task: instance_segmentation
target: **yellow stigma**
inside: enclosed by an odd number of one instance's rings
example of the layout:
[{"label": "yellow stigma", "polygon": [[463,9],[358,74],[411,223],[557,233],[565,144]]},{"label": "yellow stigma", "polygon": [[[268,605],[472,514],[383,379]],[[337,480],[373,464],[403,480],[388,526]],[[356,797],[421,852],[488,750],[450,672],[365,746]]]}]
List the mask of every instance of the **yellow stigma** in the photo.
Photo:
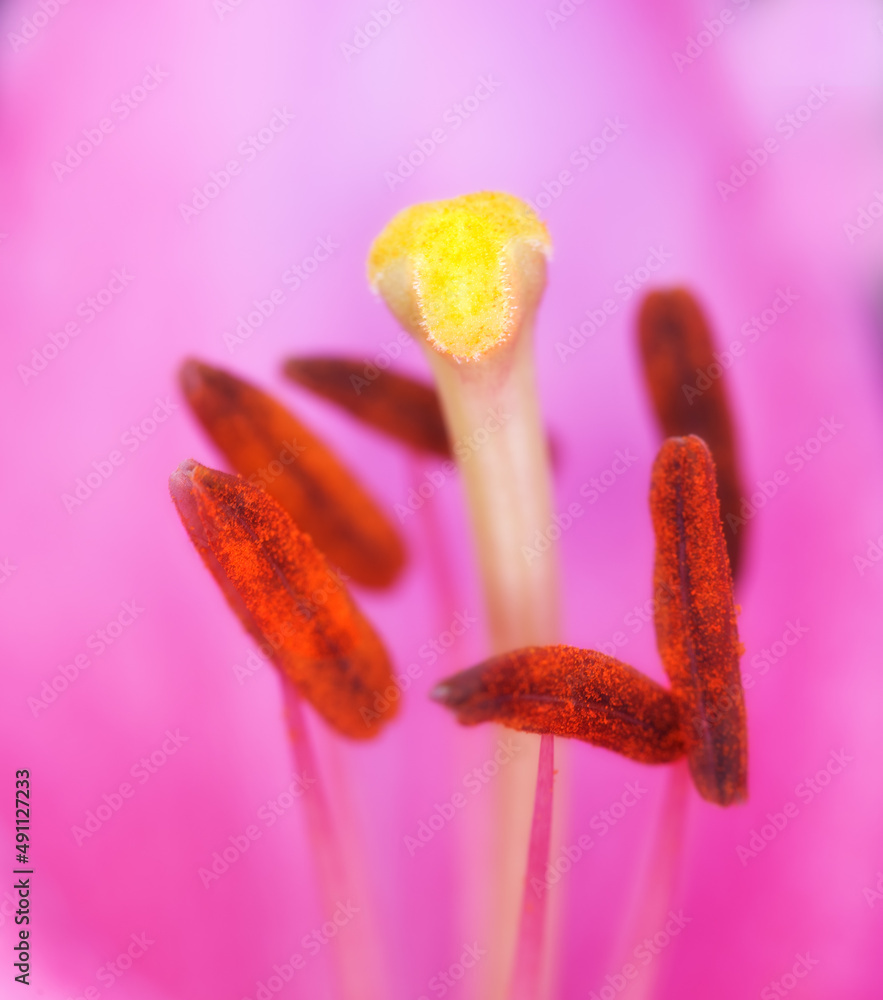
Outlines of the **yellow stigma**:
[{"label": "yellow stigma", "polygon": [[[510,195],[496,192],[480,192],[449,200],[415,205],[398,213],[370,247],[368,273],[372,288],[381,292],[400,319],[413,318],[435,347],[458,358],[473,360],[510,336],[518,323],[518,309],[538,299],[544,279],[544,259],[552,248],[546,227],[526,203]],[[404,302],[413,296],[417,302]]]}]

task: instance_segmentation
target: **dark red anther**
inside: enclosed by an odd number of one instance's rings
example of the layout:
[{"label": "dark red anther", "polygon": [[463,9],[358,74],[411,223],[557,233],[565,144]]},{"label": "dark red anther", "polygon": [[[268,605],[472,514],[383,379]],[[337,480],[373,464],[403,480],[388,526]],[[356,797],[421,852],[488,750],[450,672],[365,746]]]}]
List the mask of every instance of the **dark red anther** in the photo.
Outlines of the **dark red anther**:
[{"label": "dark red anther", "polygon": [[341,463],[330,449],[273,397],[229,373],[191,359],[182,365],[180,378],[187,401],[214,443],[229,461],[233,468],[252,484],[265,490],[284,508],[301,530],[308,532],[325,555],[355,581],[369,587],[386,587],[396,579],[405,562],[405,549],[397,529],[351,473]]},{"label": "dark red anther", "polygon": [[374,367],[370,369],[364,360],[334,357],[291,358],[284,365],[284,372],[292,380],[346,410],[359,420],[417,450],[448,458],[452,453],[438,397],[432,386],[410,377]]},{"label": "dark red anther", "polygon": [[708,322],[693,295],[684,288],[650,292],[644,299],[639,314],[639,347],[645,377],[654,409],[664,437],[698,435],[708,444],[717,468],[717,487],[729,558],[735,579],[741,564],[744,522],[740,515],[740,505],[743,497],[735,436],[722,367],[714,356],[715,346]]},{"label": "dark red anther", "polygon": [[183,463],[170,479],[170,492],[189,536],[247,631],[261,644],[262,649],[330,725],[349,738],[364,739],[373,736],[396,712],[398,699],[388,657],[381,642],[309,536],[298,530],[286,512],[265,492],[237,477],[209,469],[191,460]]},{"label": "dark red anther", "polygon": [[645,763],[667,763],[684,755],[686,746],[676,699],[664,688],[630,666],[599,652],[566,646],[528,647],[495,657],[475,667],[449,677],[435,688],[431,697],[453,710],[461,724],[470,725],[492,720],[517,730],[575,738],[599,745]]},{"label": "dark red anther", "polygon": [[720,517],[714,463],[703,440],[693,436],[666,440],[653,467],[650,501],[656,541],[654,592],[668,597],[657,601],[655,616],[658,647],[675,696],[680,700],[688,739],[688,755],[691,773],[702,796],[724,806],[743,799],[747,796],[747,725],[739,663],[741,648],[738,636],[731,575]]}]

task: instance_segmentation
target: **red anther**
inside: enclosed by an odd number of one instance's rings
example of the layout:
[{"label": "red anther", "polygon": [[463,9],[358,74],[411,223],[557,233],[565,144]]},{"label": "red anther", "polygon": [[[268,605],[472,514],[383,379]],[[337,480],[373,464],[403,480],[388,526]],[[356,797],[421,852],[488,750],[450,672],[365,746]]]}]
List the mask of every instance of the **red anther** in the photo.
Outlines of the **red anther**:
[{"label": "red anther", "polygon": [[364,360],[334,357],[291,358],[284,365],[284,373],[295,382],[339,406],[364,423],[417,450],[449,458],[451,450],[438,396],[430,385],[416,379],[372,366]]},{"label": "red anther", "polygon": [[685,288],[651,292],[644,298],[639,315],[639,346],[645,377],[654,409],[664,437],[698,435],[708,444],[717,468],[717,490],[729,556],[734,578],[738,576],[741,561],[744,521],[740,517],[740,505],[743,496],[734,429],[725,384],[726,353],[715,355],[715,346],[709,325],[695,298]]},{"label": "red anther", "polygon": [[191,359],[182,365],[180,376],[186,398],[200,422],[237,473],[275,498],[301,530],[308,532],[325,555],[354,581],[369,587],[386,587],[394,581],[405,564],[405,548],[397,530],[360,484],[340,462],[331,450],[276,400],[254,386],[226,372]]},{"label": "red anther", "polygon": [[262,646],[265,653],[332,727],[347,736],[361,740],[373,736],[395,714],[399,695],[385,648],[309,536],[298,530],[286,512],[266,493],[236,476],[214,471],[189,459],[170,478],[170,492],[191,539],[246,629]]},{"label": "red anther", "polygon": [[688,758],[693,779],[704,798],[726,806],[747,796],[747,727],[739,664],[740,650],[731,576],[719,513],[714,463],[703,440],[693,437],[667,439],[653,467],[650,501],[656,541],[654,593],[670,595],[656,602],[655,620],[658,648],[675,696],[681,701],[688,742]]},{"label": "red anther", "polygon": [[619,752],[628,758],[647,763],[666,763],[684,755],[686,746],[676,699],[668,691],[632,667],[599,652],[567,646],[528,647],[495,657],[446,679],[433,690],[432,697],[454,711],[461,724],[470,725],[492,720],[517,730],[575,738]]}]

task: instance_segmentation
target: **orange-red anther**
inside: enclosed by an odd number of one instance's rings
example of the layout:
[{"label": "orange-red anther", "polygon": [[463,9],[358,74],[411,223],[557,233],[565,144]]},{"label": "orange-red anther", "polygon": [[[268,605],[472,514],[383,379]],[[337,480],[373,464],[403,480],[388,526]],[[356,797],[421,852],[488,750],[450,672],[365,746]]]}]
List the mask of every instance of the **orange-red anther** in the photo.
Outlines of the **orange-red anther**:
[{"label": "orange-red anther", "polygon": [[734,577],[738,576],[741,561],[744,521],[740,516],[740,505],[743,497],[735,436],[722,366],[714,356],[715,346],[708,322],[693,295],[684,288],[650,292],[641,305],[638,324],[640,353],[645,377],[654,409],[664,437],[698,435],[708,444],[717,468],[717,488],[729,557]]},{"label": "orange-red anther", "polygon": [[675,696],[681,700],[691,773],[702,797],[725,806],[747,797],[747,727],[739,664],[740,652],[731,575],[719,513],[714,463],[704,441],[694,436],[666,440],[653,467],[650,501],[656,544],[654,591],[669,597],[656,602],[655,618],[658,647]]},{"label": "orange-red anther", "polygon": [[634,760],[649,763],[666,763],[684,755],[686,746],[676,699],[664,688],[630,666],[601,653],[567,646],[530,647],[494,657],[475,667],[447,678],[433,690],[432,697],[454,711],[460,724],[471,725],[491,720],[518,730],[580,739],[618,752]]},{"label": "orange-red anther", "polygon": [[354,581],[369,587],[386,587],[394,581],[405,564],[405,547],[394,525],[328,447],[271,396],[237,377],[193,359],[183,363],[179,377],[188,403],[215,444],[239,474],[275,498],[301,530],[308,532],[326,556]]},{"label": "orange-red anther", "polygon": [[[189,459],[170,477],[170,491],[186,530],[241,622],[278,667],[334,729],[357,740],[372,737],[394,714],[399,699],[385,648],[309,536],[298,530],[286,512],[263,491],[236,476],[214,471]],[[386,710],[377,712],[378,693]]]},{"label": "orange-red anther", "polygon": [[419,451],[450,458],[451,449],[438,396],[431,386],[419,380],[373,366],[372,371],[364,360],[335,357],[290,358],[282,369],[290,379],[344,409],[361,421]]}]

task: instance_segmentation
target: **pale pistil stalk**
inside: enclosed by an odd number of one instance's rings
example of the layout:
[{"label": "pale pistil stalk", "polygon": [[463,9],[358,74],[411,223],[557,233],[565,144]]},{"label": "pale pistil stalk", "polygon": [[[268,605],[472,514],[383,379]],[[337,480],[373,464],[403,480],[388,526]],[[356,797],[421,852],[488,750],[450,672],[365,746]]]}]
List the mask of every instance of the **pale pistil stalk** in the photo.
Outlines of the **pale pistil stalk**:
[{"label": "pale pistil stalk", "polygon": [[523,551],[532,549],[537,531],[545,533],[553,518],[547,444],[541,423],[533,369],[532,319],[523,324],[516,337],[497,348],[492,356],[461,364],[431,348],[427,352],[437,383],[464,484],[484,589],[492,651],[498,653],[522,646],[548,644],[555,641],[558,629],[558,566],[553,548],[541,555]]},{"label": "pale pistil stalk", "polygon": [[[429,347],[429,360],[435,373],[452,440],[461,445],[458,452],[483,583],[493,654],[529,645],[547,645],[556,641],[558,630],[558,578],[556,554],[552,548],[538,557],[530,553],[537,531],[545,532],[553,515],[546,439],[541,424],[532,363],[532,330],[522,327],[515,339],[502,345],[494,356],[463,365]],[[493,889],[491,925],[495,932],[488,959],[488,1000],[504,996],[514,956],[538,766],[539,737],[505,730],[505,740],[513,740],[520,749],[497,777],[498,813],[494,849],[496,870]],[[542,919],[525,928],[542,931]],[[545,806],[551,811],[551,796]]]},{"label": "pale pistil stalk", "polygon": [[[437,203],[415,206],[396,217],[373,245],[369,262],[369,278],[403,326],[426,345],[466,492],[485,595],[492,652],[555,643],[558,632],[557,557],[551,548],[539,556],[531,551],[538,532],[544,535],[552,519],[551,486],[546,439],[540,415],[532,358],[533,321],[545,283],[549,237],[542,224],[523,202],[506,195],[483,193]],[[519,748],[496,778],[499,801],[493,847],[492,913],[481,1000],[502,1000],[510,982],[530,835],[540,738],[508,731],[503,734]],[[525,948],[538,952],[530,968],[540,970],[542,919],[527,921]],[[536,822],[540,831],[551,823],[551,794],[539,796]],[[548,835],[537,841],[537,852],[544,841],[548,858]],[[531,997],[537,993],[536,984],[527,984]]]}]

